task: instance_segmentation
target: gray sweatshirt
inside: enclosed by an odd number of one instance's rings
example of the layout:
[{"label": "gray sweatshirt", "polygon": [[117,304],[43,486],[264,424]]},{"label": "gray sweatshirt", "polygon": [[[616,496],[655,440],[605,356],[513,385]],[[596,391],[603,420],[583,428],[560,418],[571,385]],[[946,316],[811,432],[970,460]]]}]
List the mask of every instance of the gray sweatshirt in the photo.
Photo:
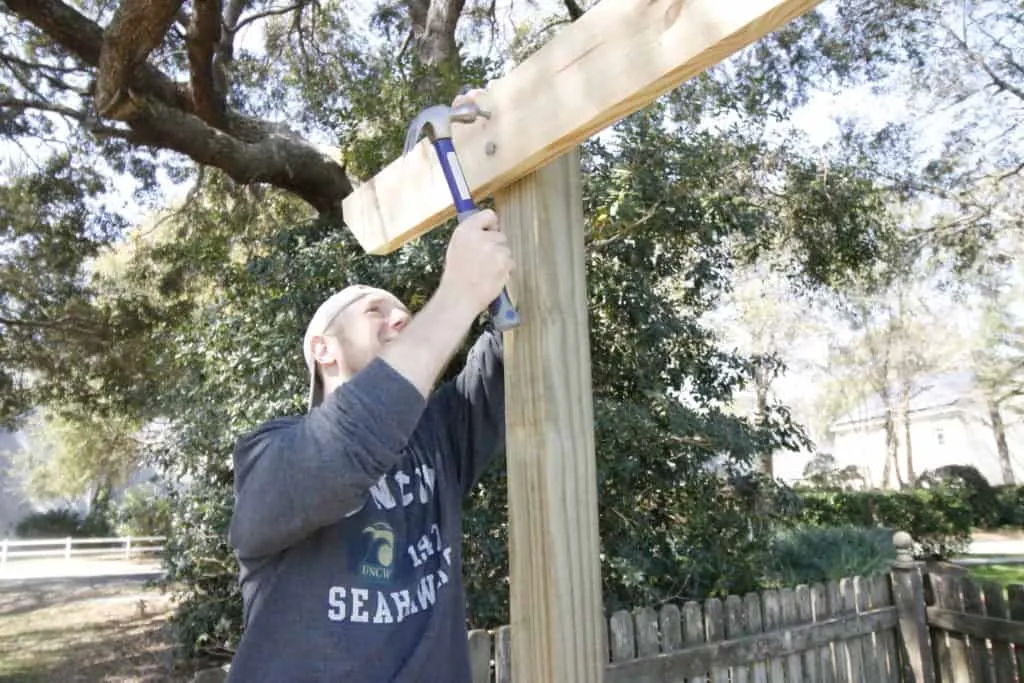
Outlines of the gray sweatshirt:
[{"label": "gray sweatshirt", "polygon": [[235,506],[228,538],[240,561],[245,630],[228,678],[231,683],[470,683],[462,572],[461,513],[464,495],[477,481],[489,459],[503,447],[505,419],[501,334],[488,330],[476,341],[459,376],[437,388],[428,400],[386,363],[378,358],[306,415],[274,419],[241,438],[235,453]]}]

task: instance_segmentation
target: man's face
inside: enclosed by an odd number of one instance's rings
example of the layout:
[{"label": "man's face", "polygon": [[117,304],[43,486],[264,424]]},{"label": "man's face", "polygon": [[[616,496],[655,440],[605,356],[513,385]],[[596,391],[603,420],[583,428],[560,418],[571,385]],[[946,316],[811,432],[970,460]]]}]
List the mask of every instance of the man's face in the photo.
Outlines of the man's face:
[{"label": "man's face", "polygon": [[365,367],[389,343],[398,336],[409,320],[410,312],[394,295],[382,292],[374,292],[355,301],[342,311],[331,325],[330,331],[325,340],[338,357],[338,363],[343,375],[350,376]]}]

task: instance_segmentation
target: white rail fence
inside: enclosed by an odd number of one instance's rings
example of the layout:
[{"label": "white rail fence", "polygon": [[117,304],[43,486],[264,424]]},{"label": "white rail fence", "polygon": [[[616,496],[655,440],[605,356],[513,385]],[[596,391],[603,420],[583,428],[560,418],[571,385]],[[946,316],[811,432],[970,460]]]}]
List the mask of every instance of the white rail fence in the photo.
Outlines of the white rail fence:
[{"label": "white rail fence", "polygon": [[28,558],[59,557],[66,559],[84,557],[129,559],[150,554],[157,554],[164,550],[165,537],[158,536],[91,538],[75,538],[71,537],[48,539],[16,540],[6,539],[0,540],[0,567],[4,566],[8,561]]}]

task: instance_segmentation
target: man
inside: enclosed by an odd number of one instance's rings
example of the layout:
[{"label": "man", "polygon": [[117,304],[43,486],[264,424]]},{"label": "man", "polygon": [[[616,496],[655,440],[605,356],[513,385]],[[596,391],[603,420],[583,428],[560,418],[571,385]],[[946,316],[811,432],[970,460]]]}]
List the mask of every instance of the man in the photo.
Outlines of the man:
[{"label": "man", "polygon": [[470,683],[462,577],[461,509],[463,497],[504,442],[504,388],[501,334],[488,328],[475,343],[460,374],[436,390],[432,388],[474,321],[506,284],[512,265],[511,253],[493,212],[485,210],[461,224],[452,233],[440,286],[415,317],[390,292],[356,285],[331,296],[313,316],[303,344],[310,375],[309,413],[272,420],[241,439],[235,453],[236,503],[228,537],[240,560],[245,619],[242,641],[231,666],[229,681],[241,683]]}]

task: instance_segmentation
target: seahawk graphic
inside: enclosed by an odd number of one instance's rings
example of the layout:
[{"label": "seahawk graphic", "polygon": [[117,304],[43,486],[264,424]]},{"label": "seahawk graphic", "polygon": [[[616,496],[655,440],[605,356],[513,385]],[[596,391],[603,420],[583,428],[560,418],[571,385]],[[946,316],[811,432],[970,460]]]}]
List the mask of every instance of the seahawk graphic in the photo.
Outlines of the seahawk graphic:
[{"label": "seahawk graphic", "polygon": [[363,529],[362,533],[366,541],[366,551],[362,561],[364,565],[385,569],[390,569],[394,558],[394,533],[390,526],[382,522],[377,522]]}]

